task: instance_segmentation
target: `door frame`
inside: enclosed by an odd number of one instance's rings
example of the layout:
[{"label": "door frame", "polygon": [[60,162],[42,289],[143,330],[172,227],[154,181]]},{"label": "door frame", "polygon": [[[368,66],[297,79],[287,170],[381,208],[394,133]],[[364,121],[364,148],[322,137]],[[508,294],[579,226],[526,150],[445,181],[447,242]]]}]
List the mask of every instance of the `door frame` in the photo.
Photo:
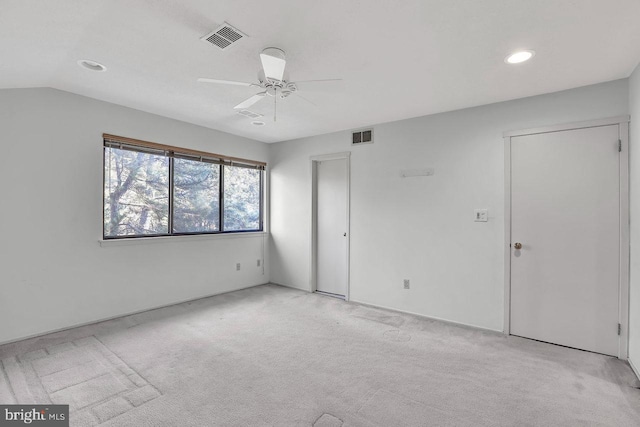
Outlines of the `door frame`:
[{"label": "door frame", "polygon": [[569,123],[558,125],[514,131],[503,132],[505,159],[505,200],[504,209],[505,221],[504,244],[504,324],[503,333],[510,336],[511,300],[511,156],[511,137],[606,126],[618,125],[619,139],[621,144],[619,176],[620,190],[620,247],[619,282],[618,286],[619,294],[618,300],[619,304],[618,321],[621,327],[618,350],[618,358],[624,360],[628,358],[629,320],[629,255],[630,249],[629,238],[629,126],[630,117],[626,115],[602,119]]},{"label": "door frame", "polygon": [[310,251],[311,255],[310,270],[310,292],[316,292],[317,288],[317,213],[318,205],[317,201],[318,197],[317,184],[317,166],[319,162],[334,160],[345,160],[347,172],[346,185],[346,231],[347,235],[346,266],[346,283],[347,287],[344,299],[349,302],[350,297],[350,187],[351,183],[350,162],[351,152],[340,152],[329,154],[310,156],[311,167],[312,203],[311,210],[312,214],[311,223],[311,247]]}]

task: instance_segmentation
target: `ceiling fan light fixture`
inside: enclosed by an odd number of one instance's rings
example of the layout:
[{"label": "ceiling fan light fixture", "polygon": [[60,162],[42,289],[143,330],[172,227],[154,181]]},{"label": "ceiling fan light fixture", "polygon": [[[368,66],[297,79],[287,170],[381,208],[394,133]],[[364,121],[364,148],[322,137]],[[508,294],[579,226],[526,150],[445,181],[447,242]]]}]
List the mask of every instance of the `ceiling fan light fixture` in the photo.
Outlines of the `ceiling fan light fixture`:
[{"label": "ceiling fan light fixture", "polygon": [[531,50],[521,50],[512,53],[508,55],[505,59],[505,63],[510,64],[516,64],[524,62],[529,60],[535,56],[535,51]]},{"label": "ceiling fan light fixture", "polygon": [[270,47],[265,49],[261,52],[260,57],[265,75],[266,78],[271,80],[282,81],[286,64],[285,52],[278,48]]},{"label": "ceiling fan light fixture", "polygon": [[107,70],[107,67],[102,64],[98,63],[98,62],[86,59],[82,59],[77,61],[78,65],[90,71],[103,72]]}]

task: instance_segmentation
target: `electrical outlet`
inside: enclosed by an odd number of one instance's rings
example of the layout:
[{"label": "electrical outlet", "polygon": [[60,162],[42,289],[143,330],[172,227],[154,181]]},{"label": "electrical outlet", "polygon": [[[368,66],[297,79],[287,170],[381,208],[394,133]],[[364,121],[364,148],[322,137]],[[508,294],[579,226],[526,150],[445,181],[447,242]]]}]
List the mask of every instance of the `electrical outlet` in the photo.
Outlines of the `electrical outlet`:
[{"label": "electrical outlet", "polygon": [[261,265],[261,261],[259,258],[257,261],[257,267],[260,267]]},{"label": "electrical outlet", "polygon": [[408,279],[404,279],[404,289],[410,289],[410,280]]},{"label": "electrical outlet", "polygon": [[241,268],[241,265],[242,264],[238,263],[236,265],[236,269],[238,272]]}]

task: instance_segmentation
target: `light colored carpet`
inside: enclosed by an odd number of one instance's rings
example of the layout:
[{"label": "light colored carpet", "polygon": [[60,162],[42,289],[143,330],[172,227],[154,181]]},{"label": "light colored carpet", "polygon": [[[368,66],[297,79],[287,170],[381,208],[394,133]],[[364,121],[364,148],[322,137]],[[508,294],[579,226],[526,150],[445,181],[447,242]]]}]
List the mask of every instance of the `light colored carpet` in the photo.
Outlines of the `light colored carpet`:
[{"label": "light colored carpet", "polygon": [[303,426],[327,427],[354,426],[485,426],[563,425],[640,426],[640,391],[634,375],[626,363],[610,357],[438,322],[345,302],[270,284],[1,346],[0,403],[70,403],[72,426]]}]

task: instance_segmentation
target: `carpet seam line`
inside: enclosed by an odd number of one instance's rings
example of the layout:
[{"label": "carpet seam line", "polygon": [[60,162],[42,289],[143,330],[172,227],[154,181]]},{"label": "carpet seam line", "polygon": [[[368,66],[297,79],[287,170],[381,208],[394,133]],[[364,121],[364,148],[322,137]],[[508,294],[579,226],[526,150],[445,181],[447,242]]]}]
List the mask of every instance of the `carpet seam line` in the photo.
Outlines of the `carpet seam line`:
[{"label": "carpet seam line", "polygon": [[6,380],[6,382],[9,388],[9,390],[16,403],[18,403],[18,399],[7,373],[6,372],[6,368],[3,361],[0,361],[0,369],[2,372],[3,376]]}]

